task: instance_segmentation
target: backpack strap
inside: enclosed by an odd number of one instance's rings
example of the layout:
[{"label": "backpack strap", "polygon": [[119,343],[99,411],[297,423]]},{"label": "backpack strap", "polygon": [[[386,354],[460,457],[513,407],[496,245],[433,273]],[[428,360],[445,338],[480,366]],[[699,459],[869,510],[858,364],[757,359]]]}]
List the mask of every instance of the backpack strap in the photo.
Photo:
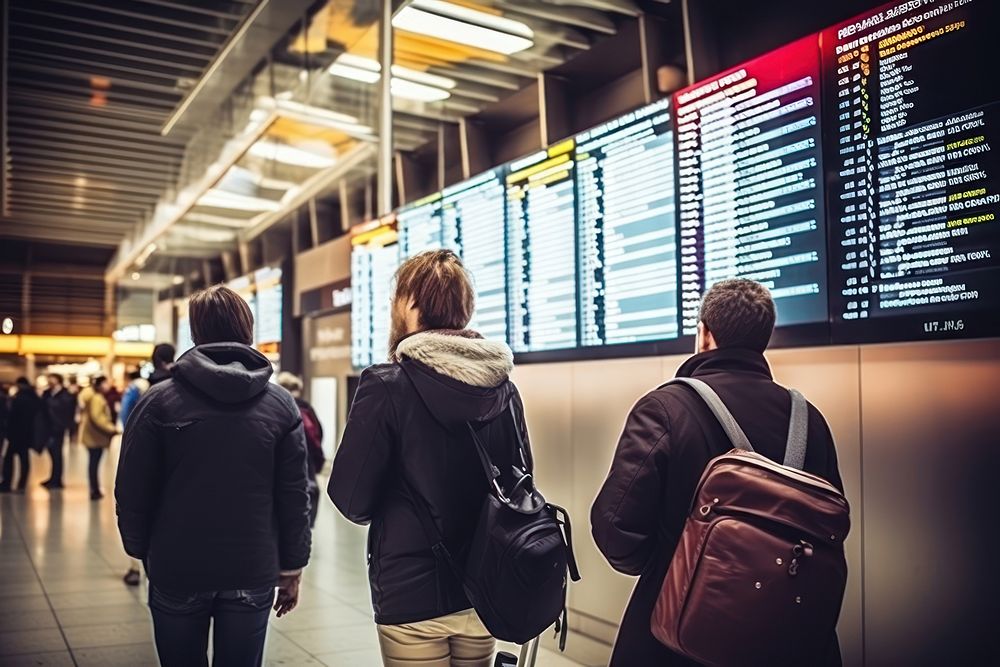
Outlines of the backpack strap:
[{"label": "backpack strap", "polygon": [[705,382],[694,378],[678,377],[667,382],[663,386],[674,384],[682,384],[691,388],[702,398],[722,427],[733,447],[746,451],[753,452],[753,448],[744,432],[716,392]]},{"label": "backpack strap", "polygon": [[[664,385],[681,384],[691,387],[703,400],[717,419],[734,447],[743,450],[753,452],[754,450],[744,432],[716,392],[706,383],[697,378],[673,378]],[[791,411],[789,429],[783,465],[800,470],[804,467],[807,445],[808,423],[808,404],[804,396],[797,389],[788,389],[791,399]]]},{"label": "backpack strap", "polygon": [[788,437],[783,465],[800,470],[804,468],[807,446],[808,424],[808,404],[804,396],[797,389],[788,389],[791,396],[791,413]]}]

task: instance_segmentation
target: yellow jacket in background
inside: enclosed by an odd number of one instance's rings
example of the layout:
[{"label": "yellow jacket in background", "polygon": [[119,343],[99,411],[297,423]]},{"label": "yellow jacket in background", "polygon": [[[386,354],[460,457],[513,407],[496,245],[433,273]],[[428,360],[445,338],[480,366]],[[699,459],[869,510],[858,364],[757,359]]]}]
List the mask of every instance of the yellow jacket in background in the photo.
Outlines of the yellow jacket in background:
[{"label": "yellow jacket in background", "polygon": [[80,437],[81,443],[88,448],[108,448],[116,431],[116,427],[112,419],[109,405],[104,395],[96,391],[91,387],[87,387],[81,391],[79,400],[82,411]]}]

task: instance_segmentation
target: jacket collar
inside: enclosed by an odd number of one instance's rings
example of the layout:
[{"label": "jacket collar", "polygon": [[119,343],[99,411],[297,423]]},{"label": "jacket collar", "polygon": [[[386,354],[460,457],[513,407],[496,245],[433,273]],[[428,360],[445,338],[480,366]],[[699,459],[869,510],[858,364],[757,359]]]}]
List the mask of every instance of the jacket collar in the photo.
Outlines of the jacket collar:
[{"label": "jacket collar", "polygon": [[396,358],[406,357],[421,363],[438,373],[467,385],[485,388],[495,387],[505,382],[513,369],[513,354],[505,343],[486,340],[473,332],[425,331],[408,336],[397,345]]},{"label": "jacket collar", "polygon": [[741,373],[758,376],[771,380],[773,378],[767,361],[762,353],[743,348],[724,348],[697,354],[688,359],[681,365],[676,374],[677,377],[700,377],[723,373]]}]

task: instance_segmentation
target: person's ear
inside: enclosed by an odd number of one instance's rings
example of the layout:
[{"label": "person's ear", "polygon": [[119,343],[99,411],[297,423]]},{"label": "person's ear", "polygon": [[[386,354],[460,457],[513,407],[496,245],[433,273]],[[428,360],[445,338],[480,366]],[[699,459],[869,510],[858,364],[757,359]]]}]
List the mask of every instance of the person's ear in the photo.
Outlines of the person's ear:
[{"label": "person's ear", "polygon": [[699,320],[697,332],[696,353],[702,353],[717,349],[718,346],[711,331],[705,326],[704,322],[700,321]]}]

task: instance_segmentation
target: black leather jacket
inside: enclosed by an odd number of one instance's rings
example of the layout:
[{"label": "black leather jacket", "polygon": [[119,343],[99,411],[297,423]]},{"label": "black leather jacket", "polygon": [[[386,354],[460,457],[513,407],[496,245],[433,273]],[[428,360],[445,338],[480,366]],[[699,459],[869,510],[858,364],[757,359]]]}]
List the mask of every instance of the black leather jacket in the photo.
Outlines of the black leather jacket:
[{"label": "black leather jacket", "polygon": [[253,348],[232,342],[197,346],[183,355],[174,366],[172,377],[153,386],[139,399],[124,435],[115,491],[119,527],[127,554],[145,562],[150,580],[163,590],[189,592],[260,588],[275,584],[280,570],[296,570],[308,564],[311,540],[305,440],[300,415],[291,395],[268,380],[273,372],[269,361]]}]

